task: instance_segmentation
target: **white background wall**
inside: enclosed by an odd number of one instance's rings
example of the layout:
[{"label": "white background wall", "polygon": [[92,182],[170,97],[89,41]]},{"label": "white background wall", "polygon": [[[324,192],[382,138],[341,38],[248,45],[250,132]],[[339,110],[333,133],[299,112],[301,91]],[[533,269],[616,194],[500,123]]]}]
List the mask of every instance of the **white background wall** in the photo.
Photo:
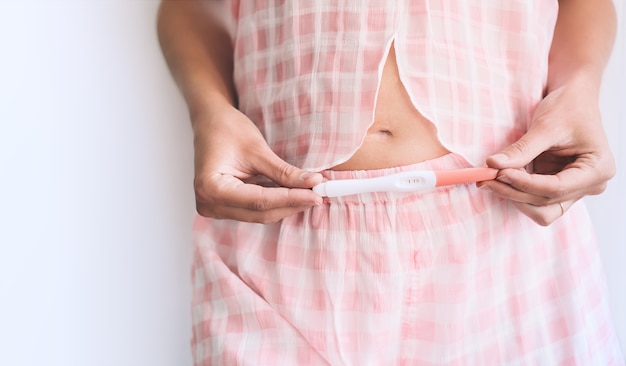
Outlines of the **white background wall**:
[{"label": "white background wall", "polygon": [[[185,108],[161,58],[153,28],[158,0],[0,0],[0,365],[103,366],[190,365],[189,342],[190,333],[189,304],[190,225],[194,209],[191,188],[191,140]],[[604,195],[588,199],[599,231],[611,293],[615,322],[626,350],[626,265],[626,221],[624,217],[626,178],[626,111],[625,30],[620,24],[620,38],[608,70],[602,103],[608,132],[618,160],[619,172]],[[622,21],[626,21],[626,9],[621,2],[617,4]]]},{"label": "white background wall", "polygon": [[606,70],[601,97],[601,106],[607,134],[617,162],[617,174],[603,195],[586,198],[591,215],[596,227],[610,291],[614,322],[620,338],[623,352],[626,356],[626,3],[622,0],[614,0],[618,16],[618,35],[612,57]]}]

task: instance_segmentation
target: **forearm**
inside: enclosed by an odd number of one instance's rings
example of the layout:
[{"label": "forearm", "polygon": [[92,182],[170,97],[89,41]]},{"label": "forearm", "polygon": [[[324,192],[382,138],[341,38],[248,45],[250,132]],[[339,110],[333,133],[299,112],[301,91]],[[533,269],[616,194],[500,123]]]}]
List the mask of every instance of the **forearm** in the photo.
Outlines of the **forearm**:
[{"label": "forearm", "polygon": [[232,80],[232,62],[233,52],[230,38],[224,26],[218,22],[210,10],[202,1],[194,0],[163,0],[159,10],[157,29],[159,39],[164,56],[173,76],[181,91],[187,103],[193,122],[199,114],[236,104],[236,97]]},{"label": "forearm", "polygon": [[583,0],[560,0],[559,5],[559,13],[549,59],[548,92],[558,88],[573,78],[580,77],[585,78],[585,84],[599,91],[603,71],[611,52],[615,38],[616,28],[616,15],[612,0],[599,0],[595,1]]}]

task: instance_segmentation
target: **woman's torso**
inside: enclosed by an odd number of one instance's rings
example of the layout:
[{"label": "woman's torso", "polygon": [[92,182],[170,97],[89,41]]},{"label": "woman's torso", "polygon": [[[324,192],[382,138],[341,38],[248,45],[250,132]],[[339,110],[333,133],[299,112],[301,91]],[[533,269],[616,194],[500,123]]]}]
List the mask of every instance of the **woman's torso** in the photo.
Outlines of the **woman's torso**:
[{"label": "woman's torso", "polygon": [[449,150],[461,155],[474,165],[484,165],[485,158],[512,143],[523,134],[545,87],[548,55],[558,8],[557,0],[497,0],[486,3],[464,2],[451,7],[447,3],[405,0],[392,2],[378,0],[299,2],[282,1],[248,2],[229,0],[233,23],[231,31],[234,47],[234,79],[239,99],[239,108],[255,122],[274,151],[287,162],[307,170],[342,169],[369,169],[413,163],[442,155]]},{"label": "woman's torso", "polygon": [[384,65],[378,96],[375,106],[374,122],[367,132],[362,144],[353,156],[347,161],[332,168],[334,170],[365,170],[407,165],[441,156],[449,152],[438,139],[436,127],[421,114],[414,106],[400,79],[394,50],[393,45]]}]

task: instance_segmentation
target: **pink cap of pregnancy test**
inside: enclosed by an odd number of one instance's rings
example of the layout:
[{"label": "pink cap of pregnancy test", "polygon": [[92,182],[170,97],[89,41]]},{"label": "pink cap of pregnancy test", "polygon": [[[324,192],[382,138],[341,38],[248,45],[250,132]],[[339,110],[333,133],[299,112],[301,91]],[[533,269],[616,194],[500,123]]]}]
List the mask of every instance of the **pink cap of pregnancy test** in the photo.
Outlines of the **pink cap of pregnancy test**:
[{"label": "pink cap of pregnancy test", "polygon": [[464,168],[466,169],[446,170],[434,171],[437,180],[436,187],[449,185],[473,183],[483,181],[492,180],[496,178],[499,169],[487,168]]}]

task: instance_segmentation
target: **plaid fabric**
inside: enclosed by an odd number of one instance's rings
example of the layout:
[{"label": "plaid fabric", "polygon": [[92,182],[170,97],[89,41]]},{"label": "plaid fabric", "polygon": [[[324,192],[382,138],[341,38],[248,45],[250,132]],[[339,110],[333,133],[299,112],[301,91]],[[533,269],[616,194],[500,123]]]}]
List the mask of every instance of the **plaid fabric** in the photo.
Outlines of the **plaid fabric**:
[{"label": "plaid fabric", "polygon": [[[368,194],[327,200],[324,204],[270,226],[198,217],[195,223],[195,257],[193,265],[193,351],[196,365],[384,365],[407,364],[432,365],[599,365],[624,364],[610,320],[601,263],[584,205],[579,202],[551,227],[539,227],[507,203],[470,185],[441,188],[424,194]],[[410,169],[445,169],[484,164],[484,158],[522,135],[545,86],[548,53],[557,12],[557,0],[490,0],[478,1],[422,0],[346,0],[340,1],[230,0],[232,33],[235,55],[235,80],[241,109],[259,126],[273,150],[292,164],[319,172],[346,160],[358,147],[373,119],[377,89],[386,53],[394,41],[400,76],[416,108],[438,127],[440,139],[454,154],[410,166],[378,170],[347,172],[323,171],[329,179],[372,177]]]},{"label": "plaid fabric", "polygon": [[438,127],[441,140],[448,149],[464,156],[475,165],[483,165],[485,157],[507,146],[523,134],[537,103],[541,100],[546,80],[548,55],[558,8],[557,0],[485,0],[481,1],[421,0],[390,1],[386,0],[299,1],[269,0],[246,1],[232,0],[233,39],[235,51],[235,81],[239,95],[240,108],[259,126],[273,150],[288,162],[305,169],[319,171],[345,161],[358,147],[373,119],[373,112],[382,64],[393,40],[401,78],[416,108]]},{"label": "plaid fabric", "polygon": [[[379,193],[328,199],[324,205],[290,217],[277,224],[266,225],[214,220],[198,217],[195,223],[196,247],[193,274],[194,291],[193,312],[194,321],[193,348],[196,365],[405,365],[623,365],[623,361],[611,322],[600,259],[584,205],[578,203],[551,227],[540,227],[518,212],[512,205],[470,185],[441,188],[422,194]],[[446,169],[470,166],[464,158],[451,154],[441,158],[405,167],[366,171],[324,171],[329,179],[374,177],[411,169]]]}]

